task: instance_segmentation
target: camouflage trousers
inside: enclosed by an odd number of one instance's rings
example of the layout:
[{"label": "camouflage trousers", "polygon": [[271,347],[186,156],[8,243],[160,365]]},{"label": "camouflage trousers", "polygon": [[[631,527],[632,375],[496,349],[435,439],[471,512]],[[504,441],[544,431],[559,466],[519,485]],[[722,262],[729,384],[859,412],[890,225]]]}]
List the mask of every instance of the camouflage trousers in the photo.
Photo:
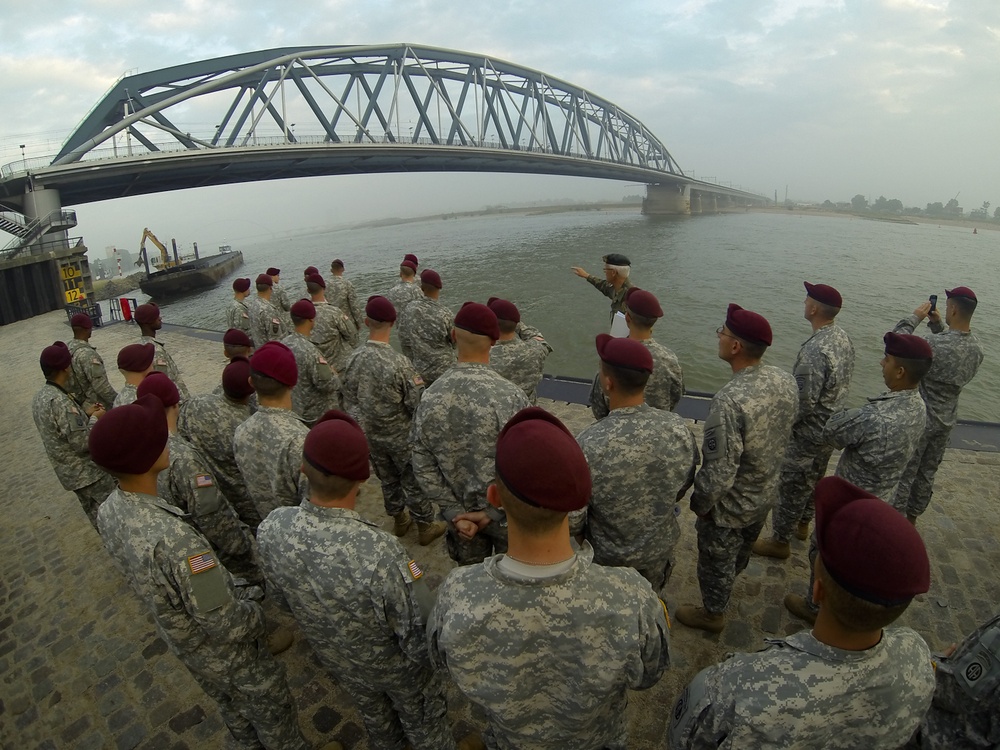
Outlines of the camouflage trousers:
[{"label": "camouflage trousers", "polygon": [[414,520],[425,523],[433,521],[434,512],[432,504],[422,493],[413,472],[410,459],[410,448],[405,438],[396,443],[388,444],[374,440],[370,440],[370,459],[376,475],[381,483],[385,510],[388,516],[395,516],[407,508]]},{"label": "camouflage trousers", "polygon": [[925,512],[932,498],[934,477],[948,447],[951,428],[942,430],[926,431],[922,437],[904,471],[891,504],[899,511],[909,516],[918,516]]},{"label": "camouflage trousers", "polygon": [[729,602],[736,577],[749,563],[752,545],[757,539],[764,525],[763,521],[741,528],[729,528],[716,525],[710,518],[698,518],[696,525],[698,548],[697,576],[705,609],[714,614],[720,614],[724,612]]},{"label": "camouflage trousers", "polygon": [[445,539],[446,548],[451,559],[461,566],[477,564],[481,562],[492,555],[506,552],[508,545],[507,526],[496,521],[492,521],[486,527],[480,530],[472,540],[467,540],[459,536],[453,525],[449,523]]},{"label": "camouflage trousers", "polygon": [[600,374],[598,373],[593,380],[589,398],[589,405],[593,415],[596,420],[604,419],[610,412],[610,407],[607,397],[602,388],[600,382]]},{"label": "camouflage trousers", "polygon": [[781,542],[788,542],[794,527],[799,523],[807,523],[812,520],[814,513],[813,495],[817,482],[825,475],[833,450],[832,446],[797,439],[793,438],[789,443],[781,469],[778,501],[772,513],[773,538]]},{"label": "camouflage trousers", "polygon": [[116,482],[112,476],[102,473],[101,478],[87,486],[73,490],[93,527],[97,530],[97,513],[100,506],[116,488]]},{"label": "camouflage trousers", "polygon": [[203,647],[192,653],[179,655],[182,661],[205,692],[217,703],[223,719],[234,738],[247,748],[266,748],[270,750],[310,750],[310,746],[302,734],[297,722],[297,712],[285,678],[285,667],[271,655],[263,641],[256,640],[251,642],[235,644],[215,652]]}]

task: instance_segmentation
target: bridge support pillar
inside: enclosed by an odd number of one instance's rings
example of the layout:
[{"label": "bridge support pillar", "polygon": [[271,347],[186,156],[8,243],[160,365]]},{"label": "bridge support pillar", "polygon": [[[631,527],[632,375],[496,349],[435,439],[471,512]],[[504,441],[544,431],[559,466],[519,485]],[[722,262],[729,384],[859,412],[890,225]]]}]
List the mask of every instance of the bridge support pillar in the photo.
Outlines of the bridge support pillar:
[{"label": "bridge support pillar", "polygon": [[692,191],[690,199],[690,211],[692,215],[703,213],[703,200],[702,193],[698,191]]},{"label": "bridge support pillar", "polygon": [[691,211],[690,194],[690,188],[686,186],[663,185],[649,184],[647,188],[647,193],[642,205],[642,214],[647,215],[690,215]]},{"label": "bridge support pillar", "polygon": [[[27,222],[31,223],[34,219],[44,219],[54,213],[62,210],[61,198],[58,190],[49,188],[32,187],[29,180],[25,190],[23,206],[23,213]],[[68,241],[68,230],[50,230],[44,236],[47,243],[57,240]],[[55,222],[57,226],[59,222]]]}]

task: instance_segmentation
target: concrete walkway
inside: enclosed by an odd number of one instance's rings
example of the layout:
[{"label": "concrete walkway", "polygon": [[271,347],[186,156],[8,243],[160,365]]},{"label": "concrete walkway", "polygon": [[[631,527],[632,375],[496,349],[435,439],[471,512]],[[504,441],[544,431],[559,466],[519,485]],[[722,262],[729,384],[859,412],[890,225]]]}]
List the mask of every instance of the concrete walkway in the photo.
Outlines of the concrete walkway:
[{"label": "concrete walkway", "polygon": [[[0,538],[5,563],[0,578],[0,748],[154,748],[233,747],[215,707],[156,635],[149,619],[112,565],[74,496],[59,486],[32,422],[29,403],[43,381],[37,360],[43,346],[72,337],[63,312],[56,312],[0,328],[0,395],[1,515]],[[934,650],[943,648],[995,613],[1000,598],[1000,521],[996,510],[1000,485],[1000,455],[950,450],[940,471],[934,503],[919,524],[932,553],[932,590],[912,605],[900,622],[919,631]],[[632,695],[629,710],[631,748],[664,747],[663,735],[674,699],[695,672],[734,650],[756,650],[764,637],[784,636],[804,627],[783,609],[782,598],[789,590],[804,593],[808,575],[805,543],[795,541],[792,559],[784,563],[756,558],[736,585],[728,624],[721,636],[711,636],[674,624],[672,668],[654,689]],[[278,657],[287,667],[303,730],[311,741],[337,739],[349,748],[369,748],[366,735],[348,696],[321,670],[301,633],[292,649]],[[224,362],[219,344],[174,330],[161,333],[193,393],[206,392],[216,385]],[[676,569],[667,598],[669,607],[698,602],[694,516],[685,507]],[[118,348],[139,338],[134,325],[95,329],[93,341],[112,370],[112,383],[119,388],[123,381],[114,366]],[[440,542],[422,549],[411,532],[404,541],[435,587],[452,566]],[[457,738],[482,724],[481,717],[452,689],[448,695]],[[382,513],[380,489],[373,478],[363,492],[360,511],[388,528],[391,524]],[[592,420],[584,407],[547,403],[576,432]]]}]

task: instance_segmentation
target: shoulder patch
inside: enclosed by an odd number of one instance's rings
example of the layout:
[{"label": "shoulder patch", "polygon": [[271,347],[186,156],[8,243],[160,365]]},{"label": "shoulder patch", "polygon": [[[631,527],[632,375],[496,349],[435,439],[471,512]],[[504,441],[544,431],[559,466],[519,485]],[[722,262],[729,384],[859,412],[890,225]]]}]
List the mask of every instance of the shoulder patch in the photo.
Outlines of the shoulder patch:
[{"label": "shoulder patch", "polygon": [[722,419],[718,415],[714,414],[709,417],[704,426],[703,457],[706,461],[720,458],[725,455],[727,446],[725,430]]},{"label": "shoulder patch", "polygon": [[197,474],[195,477],[195,483],[196,487],[201,488],[205,488],[214,486],[214,482],[212,477],[208,474]]},{"label": "shoulder patch", "polygon": [[320,364],[327,365],[328,363],[324,356],[320,355],[318,358],[318,363]]},{"label": "shoulder patch", "polygon": [[188,557],[187,561],[192,575],[203,573],[217,567],[217,562],[214,555],[211,551],[206,551],[199,554]]},{"label": "shoulder patch", "polygon": [[424,381],[422,377],[418,374],[413,377],[412,382],[416,385],[424,385]]},{"label": "shoulder patch", "polygon": [[418,580],[423,577],[423,572],[415,560],[410,560],[407,565],[410,572],[413,577],[414,581]]},{"label": "shoulder patch", "polygon": [[827,424],[834,425],[856,418],[863,412],[863,407],[858,408],[842,410],[832,415],[829,419]]}]

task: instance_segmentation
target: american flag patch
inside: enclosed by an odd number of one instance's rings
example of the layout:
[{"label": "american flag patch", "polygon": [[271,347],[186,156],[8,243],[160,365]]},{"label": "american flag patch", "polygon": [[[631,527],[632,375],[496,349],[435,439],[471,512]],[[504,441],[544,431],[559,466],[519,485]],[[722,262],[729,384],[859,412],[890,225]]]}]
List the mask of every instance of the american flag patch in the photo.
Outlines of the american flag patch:
[{"label": "american flag patch", "polygon": [[198,574],[212,569],[217,566],[217,562],[212,552],[207,551],[200,554],[188,557],[188,563],[192,574]]},{"label": "american flag patch", "polygon": [[419,566],[414,559],[408,562],[408,567],[415,581],[422,577],[423,573]]},{"label": "american flag patch", "polygon": [[214,486],[213,480],[211,476],[207,474],[197,474],[195,478],[195,483],[197,488],[205,488]]},{"label": "american flag patch", "polygon": [[318,362],[325,365],[328,364],[327,360],[322,356],[318,357]]},{"label": "american flag patch", "polygon": [[413,379],[413,383],[416,385],[423,385],[424,381],[422,377],[418,374]]}]

